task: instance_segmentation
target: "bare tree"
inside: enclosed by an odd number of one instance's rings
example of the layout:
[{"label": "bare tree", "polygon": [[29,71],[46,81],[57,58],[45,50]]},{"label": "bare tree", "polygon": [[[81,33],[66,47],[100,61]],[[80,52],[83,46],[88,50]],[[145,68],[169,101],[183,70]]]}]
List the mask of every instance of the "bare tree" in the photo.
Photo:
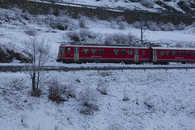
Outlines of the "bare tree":
[{"label": "bare tree", "polygon": [[31,38],[29,39],[31,40],[25,41],[25,49],[27,52],[31,57],[31,65],[26,66],[32,71],[30,71],[28,72],[30,76],[32,83],[32,90],[31,95],[34,96],[40,96],[40,92],[41,92],[39,88],[40,81],[41,75],[41,70],[40,72],[41,66],[43,66],[45,64],[49,57],[49,47],[47,43],[43,40],[39,40],[35,37]]}]

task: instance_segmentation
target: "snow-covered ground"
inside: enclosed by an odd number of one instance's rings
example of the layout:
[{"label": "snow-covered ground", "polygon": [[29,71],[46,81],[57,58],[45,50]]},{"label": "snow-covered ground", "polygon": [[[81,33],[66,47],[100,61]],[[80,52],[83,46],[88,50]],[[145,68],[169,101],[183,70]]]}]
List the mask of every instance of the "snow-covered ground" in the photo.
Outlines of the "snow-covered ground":
[{"label": "snow-covered ground", "polygon": [[[41,85],[43,95],[39,98],[34,98],[29,95],[30,87],[30,81],[27,74],[21,73],[0,73],[0,129],[3,130],[78,130],[158,130],[193,130],[195,127],[195,84],[194,79],[195,75],[195,71],[191,70],[187,71],[180,70],[160,71],[153,71],[133,70],[131,71],[95,71],[73,72],[47,72],[44,76],[44,84]],[[48,82],[54,79],[58,79],[59,82],[65,86],[69,86],[74,89],[74,92],[77,98],[71,98],[66,102],[59,104],[55,103],[47,99],[48,93]],[[79,112],[82,107],[80,103],[80,93],[87,88],[90,88],[90,92],[96,100],[92,101],[99,107],[99,111],[94,111],[94,114],[90,115],[84,115]],[[96,88],[101,86],[102,87],[106,87],[108,95],[103,95],[98,92]],[[124,96],[130,99],[127,101],[123,101]]]},{"label": "snow-covered ground", "polygon": [[[166,71],[154,70],[147,71],[139,70],[132,70],[130,71],[90,71],[68,72],[46,72],[40,81],[43,81],[40,87],[42,91],[41,97],[37,98],[30,96],[31,85],[30,76],[26,73],[0,73],[0,130],[171,130],[193,130],[195,127],[195,70],[170,70]],[[32,16],[28,14],[22,14],[21,10],[15,9],[10,10],[0,9],[0,45],[9,49],[22,53],[25,49],[24,42],[28,42],[35,35],[36,39],[45,41],[50,47],[50,57],[46,65],[75,66],[79,66],[74,64],[62,64],[55,61],[58,51],[59,42],[71,40],[69,34],[74,33],[78,36],[89,40],[93,40],[100,43],[105,41],[106,37],[116,34],[125,35],[131,35],[139,39],[140,35],[140,30],[134,24],[130,25],[122,21],[118,22],[114,20],[106,21],[83,17],[79,19],[74,19],[64,15],[58,17],[52,16]],[[179,30],[174,30],[175,26],[169,24],[168,29],[170,26],[172,31],[163,31],[157,28],[156,32],[145,28],[144,35],[144,39],[151,42],[159,43],[163,46],[175,46],[179,44],[183,46],[194,46],[195,41],[194,32],[194,24]],[[60,104],[56,104],[48,99],[48,87],[50,82],[56,79],[61,85],[72,89],[76,97]],[[85,115],[79,112],[83,109],[81,104],[82,98],[82,94],[85,90],[89,90],[87,96],[93,103],[98,106],[99,110],[90,115]],[[81,64],[81,66],[121,66],[121,64],[98,64],[93,63],[89,64]],[[63,26],[67,26],[67,30],[63,31],[51,26],[56,25],[57,21]],[[101,95],[97,89],[102,87],[107,90],[108,95]],[[14,60],[14,65],[22,65]],[[90,33],[94,39],[87,37]],[[124,96],[128,101],[123,101]],[[83,32],[88,35],[82,36]],[[138,66],[149,66],[147,64]],[[131,67],[136,65],[127,65]],[[170,65],[175,66],[175,64]]]}]

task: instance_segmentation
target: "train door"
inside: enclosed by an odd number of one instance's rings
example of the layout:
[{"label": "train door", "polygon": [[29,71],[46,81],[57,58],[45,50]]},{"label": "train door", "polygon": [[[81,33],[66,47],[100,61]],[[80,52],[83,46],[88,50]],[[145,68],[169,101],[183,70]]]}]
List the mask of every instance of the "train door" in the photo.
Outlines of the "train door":
[{"label": "train door", "polygon": [[76,47],[74,49],[74,60],[75,62],[79,61],[79,49],[80,48]]},{"label": "train door", "polygon": [[150,46],[149,48],[149,62],[152,62],[153,60],[153,50]]},{"label": "train door", "polygon": [[157,50],[155,49],[153,49],[153,63],[156,63],[157,61]]},{"label": "train door", "polygon": [[135,49],[134,57],[134,61],[135,63],[139,63],[139,49]]}]

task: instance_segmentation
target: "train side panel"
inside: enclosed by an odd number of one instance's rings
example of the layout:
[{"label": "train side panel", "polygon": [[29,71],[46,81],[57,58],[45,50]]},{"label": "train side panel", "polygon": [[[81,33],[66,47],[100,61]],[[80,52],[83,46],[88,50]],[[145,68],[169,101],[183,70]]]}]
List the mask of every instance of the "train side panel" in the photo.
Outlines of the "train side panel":
[{"label": "train side panel", "polygon": [[109,48],[97,47],[99,48],[95,47],[80,47],[79,50],[80,60],[83,61],[87,61],[91,62],[89,61],[110,62],[120,62],[122,61],[133,62],[134,58],[134,49],[122,48]]},{"label": "train side panel", "polygon": [[146,48],[139,48],[139,62],[149,62],[150,60],[151,54],[150,53],[150,49]]},{"label": "train side panel", "polygon": [[158,62],[195,62],[195,50],[178,49],[156,49],[157,61]]},{"label": "train side panel", "polygon": [[132,63],[149,62],[150,57],[150,53],[148,48],[130,48],[112,47],[86,47],[78,46],[80,47],[70,46],[60,46],[59,50],[58,59],[57,59],[58,61],[69,62],[121,62]]}]

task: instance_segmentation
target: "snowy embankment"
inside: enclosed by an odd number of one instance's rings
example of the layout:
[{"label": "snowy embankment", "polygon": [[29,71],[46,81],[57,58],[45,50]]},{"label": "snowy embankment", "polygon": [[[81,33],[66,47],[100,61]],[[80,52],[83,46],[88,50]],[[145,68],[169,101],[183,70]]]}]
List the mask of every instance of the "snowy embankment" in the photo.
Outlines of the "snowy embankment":
[{"label": "snowy embankment", "polygon": [[[193,130],[195,127],[195,84],[194,79],[195,75],[195,71],[191,70],[187,71],[180,70],[160,71],[151,71],[133,70],[131,71],[105,71],[107,72],[97,71],[71,72],[49,72],[45,73],[41,87],[42,91],[42,96],[39,98],[34,98],[29,95],[30,87],[30,81],[27,74],[21,73],[0,73],[0,102],[0,129],[5,130],[62,130],[126,130],[187,130]],[[64,86],[68,86],[72,88],[72,92],[77,96],[67,99],[69,100],[58,104],[48,100],[48,84],[52,79],[56,79]],[[79,112],[82,108],[80,95],[86,88],[90,89],[89,100],[98,106],[99,110],[94,112],[92,115],[85,115]],[[102,95],[97,88],[105,88],[106,86],[107,95]],[[123,101],[124,97],[126,100]]]}]

